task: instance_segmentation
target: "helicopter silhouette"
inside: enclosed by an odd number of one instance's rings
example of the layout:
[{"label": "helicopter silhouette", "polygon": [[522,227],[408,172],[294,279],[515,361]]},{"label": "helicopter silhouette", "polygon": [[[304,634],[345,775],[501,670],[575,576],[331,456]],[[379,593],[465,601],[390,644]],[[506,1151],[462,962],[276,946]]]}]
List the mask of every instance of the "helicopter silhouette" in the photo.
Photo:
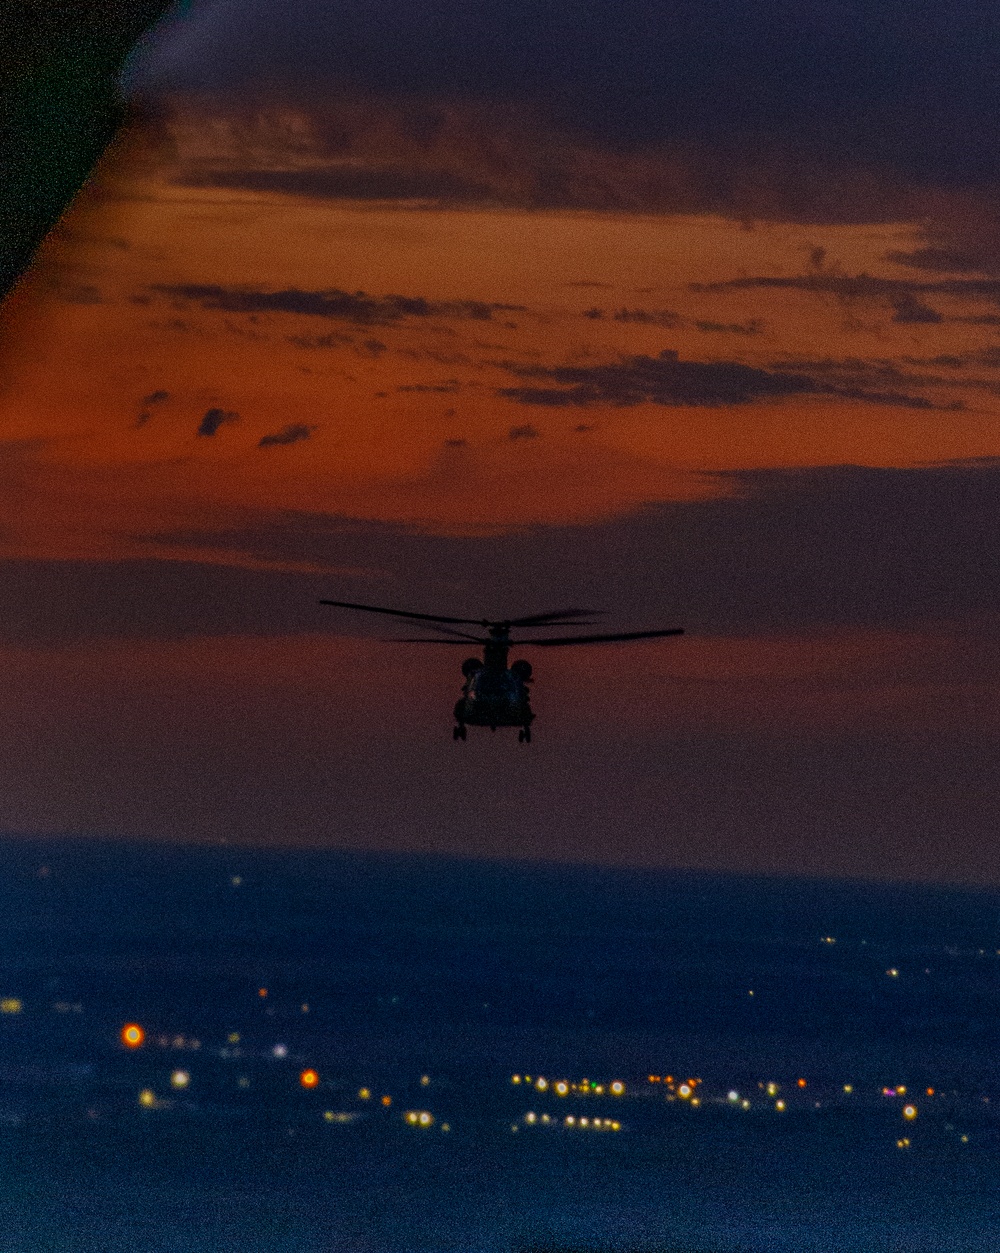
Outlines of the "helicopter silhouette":
[{"label": "helicopter silhouette", "polygon": [[[464,680],[461,697],[454,707],[455,725],[452,738],[465,741],[469,725],[488,727],[493,731],[502,726],[519,727],[519,742],[531,742],[531,725],[535,716],[530,706],[529,685],[532,681],[533,668],[527,660],[517,660],[508,666],[508,653],[512,646],[547,647],[594,644],[676,636],[684,633],[682,628],[607,634],[597,634],[511,640],[511,628],[564,627],[591,625],[586,616],[598,611],[572,608],[505,620],[469,619],[411,612],[397,609],[323,599],[319,604],[387,615],[430,623],[429,629],[454,638],[398,638],[395,642],[459,646],[470,642],[483,647],[483,656],[466,658],[461,667]],[[475,626],[487,630],[486,638],[450,629],[454,626]]]}]

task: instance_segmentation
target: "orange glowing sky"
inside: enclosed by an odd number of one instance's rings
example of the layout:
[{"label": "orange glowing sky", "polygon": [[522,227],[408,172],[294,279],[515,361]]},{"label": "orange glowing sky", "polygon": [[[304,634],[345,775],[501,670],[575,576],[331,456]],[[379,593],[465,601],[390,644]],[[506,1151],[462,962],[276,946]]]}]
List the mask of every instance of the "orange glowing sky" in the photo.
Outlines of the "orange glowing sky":
[{"label": "orange glowing sky", "polygon": [[[920,222],[826,226],[737,221],[717,216],[445,206],[423,202],[363,202],[183,185],[184,147],[153,162],[134,136],[108,155],[93,187],[69,214],[7,310],[1,413],[11,461],[31,492],[7,496],[5,552],[67,556],[154,553],[156,545],[139,537],[234,510],[334,513],[462,531],[593,518],[712,490],[703,471],[841,464],[900,466],[997,455],[998,363],[983,356],[994,336],[967,321],[992,306],[974,294],[934,296],[933,320],[901,320],[884,295],[846,297],[822,289],[717,286],[749,277],[864,275],[906,283],[913,271],[887,257],[919,246]],[[499,393],[518,385],[517,369],[597,366],[666,350],[689,362],[736,362],[768,371],[840,367],[841,393],[753,399],[749,404],[615,403],[604,397],[582,406],[521,403]],[[233,312],[164,293],[184,286],[277,292],[363,291],[377,301],[392,295],[424,299],[441,311],[368,322],[290,312]],[[238,416],[209,439],[195,434],[203,414],[215,406]],[[292,426],[309,428],[301,443],[260,449],[258,440]],[[461,312],[469,302],[498,307],[479,319]]]},{"label": "orange glowing sky", "polygon": [[[284,113],[226,123],[224,107],[191,99],[122,135],[2,312],[0,564],[10,583],[3,746],[11,772],[0,813],[7,828],[308,842],[756,869],[991,880],[995,871],[970,839],[957,868],[900,838],[877,855],[860,834],[902,810],[893,775],[926,779],[906,803],[913,818],[938,779],[933,805],[971,805],[983,822],[996,798],[974,769],[957,779],[945,755],[926,771],[920,743],[996,733],[995,615],[967,559],[960,605],[945,585],[919,583],[941,549],[880,555],[899,495],[904,538],[935,516],[963,466],[974,477],[1000,455],[996,291],[987,281],[914,269],[929,227],[917,211],[867,222],[801,223],[788,215],[555,206],[321,194],[326,158],[306,116]],[[368,622],[318,617],[314,601],[321,594],[448,612],[530,610],[583,601],[608,609],[625,630],[679,617],[691,630],[685,642],[548,657],[536,705],[554,740],[512,775],[488,742],[440,761],[457,660],[448,650],[384,650]],[[609,850],[602,833],[632,812],[662,829],[651,845],[633,832]],[[816,469],[816,479],[791,476],[789,525],[765,472]],[[494,817],[472,836],[457,799],[470,790]],[[809,832],[855,830],[817,852]],[[351,178],[378,163],[371,153],[352,156]],[[459,143],[449,157],[463,169],[476,161]]]}]

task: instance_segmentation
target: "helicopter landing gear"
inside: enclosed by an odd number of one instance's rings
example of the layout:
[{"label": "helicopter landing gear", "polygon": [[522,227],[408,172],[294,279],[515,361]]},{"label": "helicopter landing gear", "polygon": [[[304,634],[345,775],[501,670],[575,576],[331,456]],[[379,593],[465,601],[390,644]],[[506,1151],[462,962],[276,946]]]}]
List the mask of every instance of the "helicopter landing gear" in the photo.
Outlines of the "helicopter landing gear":
[{"label": "helicopter landing gear", "polygon": [[467,737],[467,730],[465,724],[458,724],[453,729],[453,739],[456,741],[460,740],[465,741]]},{"label": "helicopter landing gear", "polygon": [[519,742],[526,743],[531,743],[531,731],[529,726],[524,726],[519,732]]}]

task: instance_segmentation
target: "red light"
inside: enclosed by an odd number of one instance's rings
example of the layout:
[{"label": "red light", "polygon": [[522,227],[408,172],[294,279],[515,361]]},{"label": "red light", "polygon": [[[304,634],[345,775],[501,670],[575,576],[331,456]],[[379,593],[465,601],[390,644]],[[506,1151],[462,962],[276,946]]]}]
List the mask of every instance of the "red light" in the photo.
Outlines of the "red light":
[{"label": "red light", "polygon": [[313,1088],[319,1084],[319,1077],[316,1071],[312,1069],[307,1069],[300,1074],[300,1082],[303,1087],[309,1088]]},{"label": "red light", "polygon": [[142,1027],[134,1023],[129,1023],[122,1028],[121,1035],[121,1040],[126,1047],[133,1048],[139,1047],[143,1044],[145,1037],[145,1033]]}]

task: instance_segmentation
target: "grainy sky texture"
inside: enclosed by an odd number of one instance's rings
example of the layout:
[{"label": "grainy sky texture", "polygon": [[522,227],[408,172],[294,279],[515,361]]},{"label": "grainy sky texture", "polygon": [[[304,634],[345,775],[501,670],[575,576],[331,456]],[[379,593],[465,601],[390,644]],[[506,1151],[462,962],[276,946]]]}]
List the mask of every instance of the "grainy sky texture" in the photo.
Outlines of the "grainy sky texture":
[{"label": "grainy sky texture", "polygon": [[[405,849],[763,871],[996,883],[1000,540],[1000,262],[992,57],[999,18],[980,4],[608,3],[526,0],[511,4],[197,0],[186,17],[161,26],[133,56],[125,81],[136,116],[3,311],[0,584],[3,588],[0,823],[8,829]],[[605,610],[609,630],[685,625],[683,640],[538,654],[535,743],[487,732],[451,743],[460,653],[384,643],[393,628],[316,606],[319,595],[461,615],[523,613],[581,603]]]}]

